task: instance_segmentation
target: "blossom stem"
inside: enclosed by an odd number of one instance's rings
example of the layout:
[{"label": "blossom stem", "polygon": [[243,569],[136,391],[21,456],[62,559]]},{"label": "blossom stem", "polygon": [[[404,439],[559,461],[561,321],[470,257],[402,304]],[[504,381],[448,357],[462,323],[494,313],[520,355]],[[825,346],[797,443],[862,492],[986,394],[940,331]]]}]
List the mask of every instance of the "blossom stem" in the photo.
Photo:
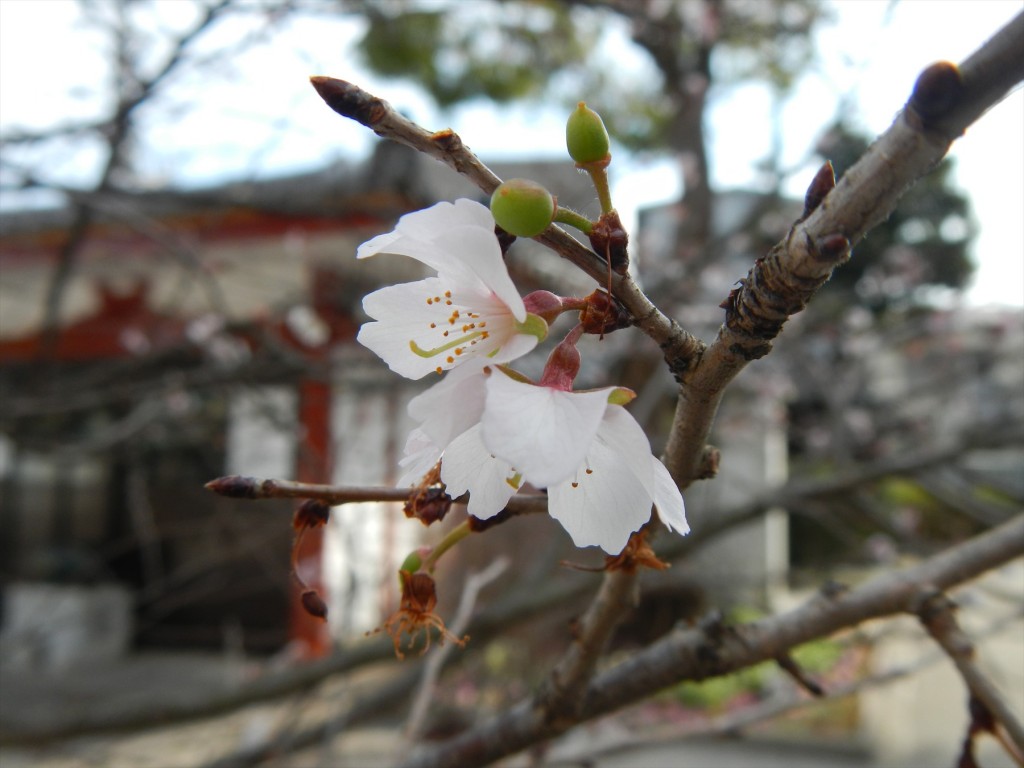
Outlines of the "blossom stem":
[{"label": "blossom stem", "polygon": [[432,572],[439,558],[447,551],[472,532],[468,519],[451,530],[431,551],[423,560],[422,564],[422,568],[428,572]]},{"label": "blossom stem", "polygon": [[[553,220],[555,222],[566,224],[575,228],[581,231],[589,236],[593,229],[594,223],[581,214],[570,209],[559,206],[556,211]],[[607,189],[607,177],[605,183]]]},{"label": "blossom stem", "polygon": [[610,156],[600,161],[589,163],[577,163],[577,167],[586,171],[590,176],[601,205],[602,214],[609,214],[614,208],[611,198],[609,180],[607,170],[607,166],[610,160]]}]

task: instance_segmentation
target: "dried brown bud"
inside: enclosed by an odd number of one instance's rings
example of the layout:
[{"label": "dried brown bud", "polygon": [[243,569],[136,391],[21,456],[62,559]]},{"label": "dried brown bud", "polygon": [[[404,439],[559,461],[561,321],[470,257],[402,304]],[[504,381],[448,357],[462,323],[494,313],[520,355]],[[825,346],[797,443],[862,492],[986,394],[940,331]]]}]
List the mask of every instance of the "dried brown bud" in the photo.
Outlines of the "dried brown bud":
[{"label": "dried brown bud", "polygon": [[925,124],[935,121],[949,112],[959,101],[963,88],[963,83],[958,69],[955,64],[947,61],[939,61],[924,69],[916,81],[908,104]]},{"label": "dried brown bud", "polygon": [[325,502],[315,499],[308,499],[300,504],[296,509],[293,515],[293,528],[297,531],[319,527],[326,524],[329,519],[330,506]]},{"label": "dried brown bud", "polygon": [[593,250],[600,256],[606,258],[611,269],[620,275],[627,273],[629,265],[628,244],[628,236],[616,211],[613,210],[602,215],[591,231],[589,237]]},{"label": "dried brown bud", "polygon": [[646,568],[654,570],[667,570],[671,565],[658,558],[646,540],[646,530],[642,529],[632,534],[623,550],[618,555],[605,557],[604,571],[622,571],[628,573],[634,573],[640,568]]},{"label": "dried brown bud", "polygon": [[835,186],[834,170],[830,161],[826,161],[817,172],[806,192],[802,218],[806,218],[819,207],[822,202]]},{"label": "dried brown bud", "polygon": [[402,587],[402,592],[400,606],[402,610],[418,614],[424,614],[431,613],[436,606],[437,601],[435,580],[425,572],[410,573],[406,571],[399,571]]},{"label": "dried brown bud", "polygon": [[603,335],[632,325],[632,317],[619,300],[609,294],[606,290],[598,289],[584,299],[585,305],[580,312],[580,322],[583,326],[584,333]]},{"label": "dried brown bud", "polygon": [[327,605],[315,590],[308,589],[301,593],[301,600],[303,607],[307,613],[317,618],[326,619],[328,612]]},{"label": "dried brown bud", "polygon": [[442,521],[452,506],[453,500],[447,493],[443,486],[433,486],[424,488],[416,493],[405,503],[403,510],[407,517],[420,520],[423,524],[428,526],[435,522]]}]

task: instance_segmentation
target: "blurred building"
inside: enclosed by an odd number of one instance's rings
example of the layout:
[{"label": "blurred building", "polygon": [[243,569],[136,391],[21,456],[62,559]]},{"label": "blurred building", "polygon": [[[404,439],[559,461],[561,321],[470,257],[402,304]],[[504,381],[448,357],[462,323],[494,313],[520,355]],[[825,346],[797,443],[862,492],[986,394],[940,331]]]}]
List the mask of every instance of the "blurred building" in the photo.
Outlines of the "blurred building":
[{"label": "blurred building", "polygon": [[[360,298],[377,287],[422,275],[411,259],[384,256],[356,264],[357,245],[392,227],[401,214],[458,197],[483,198],[482,193],[441,163],[385,141],[369,160],[287,178],[229,184],[195,191],[97,195],[88,199],[94,222],[66,260],[75,224],[72,210],[34,210],[0,215],[0,561],[6,601],[5,637],[44,658],[53,631],[43,610],[53,591],[26,593],[19,584],[66,585],[82,602],[82,586],[121,587],[127,599],[101,599],[124,643],[217,648],[229,638],[259,652],[280,649],[291,634],[315,645],[324,642],[322,627],[297,610],[290,578],[291,502],[224,500],[204,490],[204,483],[225,473],[368,485],[393,482],[408,428],[403,404],[424,384],[402,380],[353,340],[363,318]],[[331,580],[332,631],[346,636],[375,626],[393,592],[393,572],[420,535],[420,526],[406,522],[397,505],[359,504],[338,508],[324,547],[314,538],[299,569],[308,581]],[[495,163],[502,177],[527,176],[556,187],[586,191],[569,163]],[[521,283],[544,278],[543,265],[516,259]],[[58,279],[60,302],[51,300]]]}]

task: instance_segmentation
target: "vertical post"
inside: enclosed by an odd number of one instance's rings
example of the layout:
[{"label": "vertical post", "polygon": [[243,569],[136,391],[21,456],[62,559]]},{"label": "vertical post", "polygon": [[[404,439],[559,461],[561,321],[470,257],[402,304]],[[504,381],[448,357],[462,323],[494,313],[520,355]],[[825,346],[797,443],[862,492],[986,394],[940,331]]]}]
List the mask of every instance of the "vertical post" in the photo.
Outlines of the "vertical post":
[{"label": "vertical post", "polygon": [[[331,449],[331,385],[329,380],[305,378],[299,383],[299,423],[303,431],[298,444],[297,479],[302,482],[319,483],[330,483],[332,471]],[[321,619],[309,615],[302,606],[300,588],[292,581],[290,603],[289,636],[292,641],[301,641],[307,658],[318,658],[330,652],[330,639],[326,623]],[[304,582],[326,599],[322,574],[322,561],[324,528],[306,529],[296,556],[296,566]]]}]

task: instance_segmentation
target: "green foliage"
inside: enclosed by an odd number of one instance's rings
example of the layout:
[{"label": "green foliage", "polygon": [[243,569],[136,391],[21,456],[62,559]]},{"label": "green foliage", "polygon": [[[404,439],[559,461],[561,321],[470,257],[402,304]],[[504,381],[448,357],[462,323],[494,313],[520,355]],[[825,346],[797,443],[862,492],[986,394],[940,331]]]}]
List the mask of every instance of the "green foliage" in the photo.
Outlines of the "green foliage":
[{"label": "green foliage", "polygon": [[744,669],[733,674],[711,678],[700,682],[687,682],[675,687],[672,692],[673,698],[688,707],[717,710],[723,709],[730,701],[743,694],[758,693],[764,686],[772,673],[773,663],[765,662],[755,666]]},{"label": "green foliage", "polygon": [[369,25],[358,45],[368,66],[383,75],[409,78],[425,89],[443,108],[482,96],[499,103],[539,96],[555,72],[584,62],[593,30],[573,20],[569,9],[561,3],[527,2],[492,5],[462,2],[432,5],[430,10],[408,10],[410,5],[371,1],[363,4]]},{"label": "green foliage", "polygon": [[800,646],[791,654],[799,667],[810,674],[822,674],[832,669],[841,659],[844,653],[844,646],[836,641],[827,639],[813,641]]}]

